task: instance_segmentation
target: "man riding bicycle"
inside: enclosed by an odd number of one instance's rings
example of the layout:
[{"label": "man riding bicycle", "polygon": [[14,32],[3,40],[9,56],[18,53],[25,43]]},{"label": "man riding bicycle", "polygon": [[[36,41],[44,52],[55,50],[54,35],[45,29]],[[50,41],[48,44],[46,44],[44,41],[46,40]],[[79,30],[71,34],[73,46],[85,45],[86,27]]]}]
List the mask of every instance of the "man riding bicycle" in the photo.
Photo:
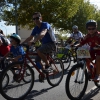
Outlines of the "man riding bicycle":
[{"label": "man riding bicycle", "polygon": [[78,26],[74,25],[72,28],[73,32],[70,36],[66,42],[66,43],[70,43],[71,42],[72,43],[73,39],[75,41],[74,44],[75,44],[79,43],[82,39],[83,37],[82,33],[78,30]]},{"label": "man riding bicycle", "polygon": [[[51,51],[56,49],[56,44],[55,46],[56,39],[53,31],[50,24],[46,22],[42,22],[42,17],[40,12],[35,12],[33,15],[33,20],[36,25],[32,31],[31,35],[22,43],[28,42],[29,42],[30,45],[31,44],[33,43],[31,42],[28,41],[31,41],[33,38],[35,39],[33,41],[33,42],[34,43],[39,40],[41,40],[42,45],[37,50],[38,56],[44,61],[46,65],[45,66],[45,70],[47,73],[50,69],[51,71],[51,68],[49,62],[46,57],[45,54],[46,53],[50,53]],[[34,38],[35,36],[37,37],[35,38]]]}]

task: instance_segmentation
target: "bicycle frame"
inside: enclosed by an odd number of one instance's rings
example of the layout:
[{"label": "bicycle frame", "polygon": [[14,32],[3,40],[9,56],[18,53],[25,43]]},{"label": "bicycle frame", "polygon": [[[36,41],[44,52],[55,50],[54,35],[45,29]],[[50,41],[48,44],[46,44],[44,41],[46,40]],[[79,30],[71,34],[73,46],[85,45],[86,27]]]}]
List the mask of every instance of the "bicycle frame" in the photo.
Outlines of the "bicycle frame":
[{"label": "bicycle frame", "polygon": [[[36,65],[31,59],[29,56],[31,55],[35,56],[39,55],[37,53],[33,52],[26,52],[24,62],[24,67],[27,63],[27,58],[30,62],[39,73],[42,77],[45,77],[45,74],[41,71],[40,70]],[[55,62],[53,60],[49,55],[48,53],[47,55],[46,55],[48,60],[52,62]],[[55,66],[57,72],[51,74],[47,74],[49,75],[56,74],[58,71],[57,67],[55,65],[54,63],[54,67]],[[43,68],[43,65],[42,66]]]},{"label": "bicycle frame", "polygon": [[[81,62],[84,64],[83,69],[82,76],[80,82],[83,82],[84,74],[84,73],[86,69],[87,68],[91,75],[91,79],[94,79],[95,75],[95,71],[96,67],[95,63],[93,63],[88,57],[87,59],[83,59]],[[91,70],[90,66],[87,65],[87,61],[88,61],[95,66],[94,67],[93,69],[94,71]],[[78,68],[76,75],[75,81],[77,81],[78,76],[79,72],[79,70]]]}]

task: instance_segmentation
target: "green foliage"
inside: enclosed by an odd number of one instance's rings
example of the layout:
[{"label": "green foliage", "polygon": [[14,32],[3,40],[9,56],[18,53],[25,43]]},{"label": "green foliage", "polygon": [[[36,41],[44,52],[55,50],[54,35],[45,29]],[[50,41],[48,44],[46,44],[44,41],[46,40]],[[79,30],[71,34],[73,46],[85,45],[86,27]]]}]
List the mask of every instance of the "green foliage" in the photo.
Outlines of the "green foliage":
[{"label": "green foliage", "polygon": [[80,30],[84,33],[86,33],[85,30],[86,30],[85,27],[86,22],[90,19],[94,19],[95,18],[96,8],[88,2],[83,2],[83,4],[82,2],[80,6],[79,4],[79,9],[76,14],[72,19],[71,24],[72,22],[72,27],[74,25],[78,25]]},{"label": "green foliage", "polygon": [[[52,23],[58,27],[61,27],[61,23],[63,28],[64,24],[62,23],[66,22],[67,19],[73,17],[76,13],[78,9],[78,6],[81,2],[81,0],[17,0],[15,1],[17,1],[17,10],[18,20],[18,24],[22,26],[29,25],[29,27],[33,27],[32,16],[35,11],[38,11],[42,13],[43,19],[45,21],[49,21],[47,22]],[[10,3],[14,4],[9,7],[9,12],[8,10],[4,11],[3,21],[4,20],[8,21],[7,22],[7,24],[15,24],[15,2],[14,2],[15,0],[10,0],[6,0],[8,1],[8,5]]]},{"label": "green foliage", "polygon": [[[97,7],[91,4],[90,4],[89,0],[85,1],[87,0],[0,0],[0,4],[1,14],[0,18],[1,18],[8,23],[5,24],[10,25],[16,25],[16,12],[17,14],[17,18],[18,24],[19,26],[32,28],[34,27],[33,23],[32,18],[33,13],[37,11],[41,13],[43,17],[43,21],[47,21],[52,24],[53,24],[54,27],[61,28],[64,30],[72,30],[72,26],[74,25],[78,25],[80,30],[85,34],[86,33],[85,24],[89,19],[95,19],[98,23],[98,29],[100,29],[100,11],[97,10]],[[15,7],[17,7],[17,10],[15,10]]]}]

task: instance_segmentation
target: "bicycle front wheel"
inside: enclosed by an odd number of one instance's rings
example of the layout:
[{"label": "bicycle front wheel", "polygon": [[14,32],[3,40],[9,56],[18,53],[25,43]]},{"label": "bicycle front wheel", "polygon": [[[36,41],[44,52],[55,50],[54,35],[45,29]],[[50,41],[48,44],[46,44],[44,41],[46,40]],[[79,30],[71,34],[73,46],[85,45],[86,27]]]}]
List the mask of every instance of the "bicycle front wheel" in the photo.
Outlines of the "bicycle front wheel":
[{"label": "bicycle front wheel", "polygon": [[[34,71],[28,66],[26,66],[28,70],[29,73],[30,71],[30,77],[28,77],[32,80],[31,81],[27,83],[23,81],[24,74],[23,76],[20,72],[20,74],[16,74],[16,73],[19,69],[18,68],[19,64],[21,68],[22,67],[22,63],[18,62],[15,62],[11,64],[6,67],[3,71],[0,76],[1,81],[0,82],[0,90],[1,94],[5,99],[10,100],[23,100],[28,94],[31,90],[34,84]],[[5,75],[8,75],[9,77],[9,82],[5,88],[4,89],[3,82],[5,82],[6,78],[5,79]]]},{"label": "bicycle front wheel", "polygon": [[53,72],[51,72],[45,75],[48,75],[46,76],[47,78],[48,83],[52,86],[54,87],[55,86],[59,85],[62,80],[64,73],[64,68],[63,64],[61,60],[57,58],[53,59],[53,62],[51,64],[52,69],[53,67]]},{"label": "bicycle front wheel", "polygon": [[9,83],[9,78],[8,74],[5,74],[4,78],[5,80],[3,82],[2,87],[5,88]]},{"label": "bicycle front wheel", "polygon": [[88,82],[88,75],[86,70],[85,69],[85,73],[79,64],[77,64],[73,66],[69,72],[67,78],[66,79],[65,88],[67,96],[72,100],[80,100],[83,96],[86,90]]}]

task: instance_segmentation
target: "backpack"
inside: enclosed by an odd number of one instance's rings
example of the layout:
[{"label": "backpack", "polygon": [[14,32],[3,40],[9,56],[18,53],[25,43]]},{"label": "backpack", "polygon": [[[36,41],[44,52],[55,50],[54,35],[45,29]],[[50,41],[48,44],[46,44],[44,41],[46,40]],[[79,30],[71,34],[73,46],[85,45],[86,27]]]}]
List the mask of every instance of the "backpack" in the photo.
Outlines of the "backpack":
[{"label": "backpack", "polygon": [[3,43],[3,45],[8,46],[9,44],[9,40],[4,36],[2,36],[0,37]]}]

